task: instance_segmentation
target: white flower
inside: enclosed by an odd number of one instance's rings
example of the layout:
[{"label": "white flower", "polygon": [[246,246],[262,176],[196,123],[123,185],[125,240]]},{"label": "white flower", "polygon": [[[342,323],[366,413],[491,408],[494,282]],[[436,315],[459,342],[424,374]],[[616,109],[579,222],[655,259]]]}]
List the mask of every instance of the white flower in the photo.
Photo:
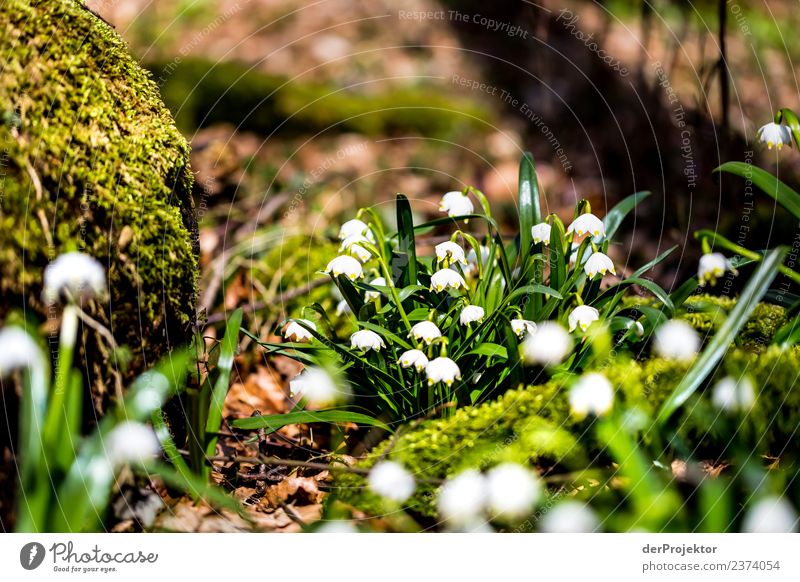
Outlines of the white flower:
[{"label": "white flower", "polygon": [[331,520],[326,522],[315,530],[314,533],[325,534],[356,534],[360,532],[357,529],[350,521],[340,520]]},{"label": "white flower", "polygon": [[584,269],[586,273],[590,278],[594,278],[599,273],[604,275],[608,272],[616,274],[615,268],[612,260],[606,255],[600,252],[594,252],[588,259],[584,265]]},{"label": "white flower", "polygon": [[328,263],[325,273],[332,274],[335,278],[342,274],[353,280],[363,277],[363,270],[360,262],[354,258],[346,255],[342,255],[335,258]]},{"label": "white flower", "polygon": [[465,253],[462,247],[455,243],[450,241],[446,241],[435,246],[435,253],[439,262],[442,262],[448,265],[450,264],[459,262],[466,266],[467,262],[465,257]]},{"label": "white flower", "polygon": [[578,327],[580,327],[581,331],[585,332],[591,324],[599,319],[599,311],[593,307],[585,305],[580,305],[573,310],[568,317],[569,331],[572,332]]},{"label": "white flower", "polygon": [[659,327],[656,331],[653,346],[656,353],[663,358],[682,361],[688,361],[693,359],[701,347],[701,339],[695,330],[686,322],[679,320],[670,320]]},{"label": "white flower", "polygon": [[314,336],[307,328],[310,328],[316,331],[316,325],[311,321],[304,319],[302,319],[290,322],[283,331],[284,338],[293,342],[307,342],[312,340]]},{"label": "white flower", "polygon": [[416,349],[412,349],[404,352],[400,357],[399,362],[403,368],[407,368],[414,366],[417,372],[420,373],[425,369],[428,363],[428,359],[423,351]]},{"label": "white flower", "polygon": [[785,145],[791,146],[791,133],[789,128],[781,124],[770,122],[760,128],[757,133],[759,140],[763,143],[767,143],[768,149],[772,149],[774,145],[779,150]]},{"label": "white flower", "polygon": [[[365,297],[366,301],[377,300],[381,297],[381,291],[365,291]],[[386,281],[384,277],[377,277],[370,282],[370,285],[375,286],[385,286],[387,285]]]},{"label": "white flower", "polygon": [[351,342],[351,348],[355,348],[367,351],[371,350],[378,351],[386,345],[380,335],[370,330],[361,330],[352,334],[350,338]]},{"label": "white flower", "polygon": [[582,376],[571,388],[568,398],[572,412],[575,416],[582,418],[589,414],[600,416],[604,415],[611,409],[614,399],[614,389],[608,379],[600,373],[589,373]]},{"label": "white flower", "polygon": [[[478,255],[474,249],[471,247],[466,256],[466,258],[468,265],[466,271],[470,273],[478,273]],[[481,264],[486,268],[486,267],[491,255],[491,248],[482,245],[479,247],[480,251]]]},{"label": "white flower", "polygon": [[567,501],[557,505],[544,515],[542,522],[541,531],[548,533],[590,533],[596,531],[598,527],[598,521],[593,511],[586,504],[576,501]]},{"label": "white flower", "polygon": [[441,382],[445,383],[448,387],[452,385],[455,380],[461,379],[461,374],[458,366],[452,359],[445,357],[438,357],[428,363],[425,370],[429,385]]},{"label": "white flower", "polygon": [[716,284],[716,280],[723,275],[727,271],[733,269],[730,262],[722,253],[708,253],[701,256],[698,266],[698,279],[701,287],[710,282],[712,286]]},{"label": "white flower", "polygon": [[407,500],[414,492],[416,488],[416,484],[412,475],[401,465],[395,462],[389,461],[381,461],[372,468],[368,476],[368,485],[371,490],[382,497],[401,503]]},{"label": "white flower", "polygon": [[510,323],[513,331],[521,340],[526,334],[531,334],[535,332],[537,328],[537,324],[535,322],[523,319],[512,319]]},{"label": "white flower", "polygon": [[775,497],[771,496],[756,502],[749,510],[743,521],[742,529],[743,533],[793,533],[797,531],[798,525],[798,515],[790,503],[782,497]]},{"label": "white flower", "polygon": [[125,421],[116,426],[109,434],[105,443],[107,456],[113,465],[117,466],[132,463],[141,463],[151,460],[158,455],[161,449],[160,444],[153,429],[139,422]]},{"label": "white flower", "polygon": [[431,285],[430,289],[440,292],[448,288],[456,289],[461,288],[466,288],[466,284],[462,276],[457,272],[449,268],[445,268],[438,271],[431,276]]},{"label": "white flower", "polygon": [[485,311],[482,307],[475,305],[467,305],[460,311],[459,320],[462,325],[467,325],[471,323],[481,321],[485,315]]},{"label": "white flower", "polygon": [[326,370],[316,367],[306,367],[303,371],[292,379],[289,383],[291,395],[298,399],[305,399],[307,403],[316,408],[326,407],[347,398],[348,390],[338,385]]},{"label": "white flower", "polygon": [[482,514],[486,507],[487,497],[487,486],[485,477],[479,472],[475,470],[466,470],[447,482],[441,487],[438,498],[438,509],[441,516],[445,519],[458,524],[472,523]]},{"label": "white flower", "polygon": [[596,237],[605,235],[605,229],[604,224],[601,219],[590,213],[586,213],[581,215],[574,220],[567,229],[567,233],[575,233],[579,236],[582,236],[588,233]]},{"label": "white flower", "polygon": [[537,364],[545,366],[550,366],[559,364],[569,355],[572,349],[572,339],[568,332],[558,323],[551,321],[547,321],[539,324],[534,332],[529,334],[522,344],[522,353],[524,361],[529,364]]},{"label": "white flower", "polygon": [[338,316],[342,316],[351,313],[352,311],[349,305],[346,300],[342,299],[337,303],[335,314]]},{"label": "white flower", "polygon": [[368,236],[370,240],[372,240],[371,233],[367,224],[358,219],[353,219],[342,224],[339,234],[339,239],[343,241],[354,236]]},{"label": "white flower", "polygon": [[412,326],[409,336],[417,340],[421,340],[429,345],[433,340],[442,336],[441,332],[437,326],[431,321],[423,321]]},{"label": "white flower", "polygon": [[342,243],[340,250],[345,251],[356,257],[363,263],[367,262],[372,256],[371,252],[365,248],[359,243],[369,242],[369,239],[360,234],[356,234],[346,238]]},{"label": "white flower", "polygon": [[103,266],[95,258],[80,252],[69,252],[59,256],[44,269],[44,298],[46,302],[51,303],[58,301],[61,296],[66,293],[70,298],[80,302],[105,295],[106,291],[106,278]]},{"label": "white flower", "polygon": [[543,222],[532,226],[531,232],[534,243],[542,243],[545,245],[549,245],[551,236],[551,232],[552,228],[548,223]]},{"label": "white flower", "polygon": [[0,330],[0,377],[6,375],[14,370],[39,365],[42,357],[39,348],[31,336],[21,328],[17,327],[10,327]]},{"label": "white flower", "polygon": [[504,463],[492,469],[487,475],[488,495],[488,506],[493,515],[512,519],[518,519],[530,514],[541,493],[541,487],[538,478],[528,469],[516,463]]},{"label": "white flower", "polygon": [[726,412],[733,413],[739,411],[746,411],[752,408],[755,401],[755,391],[752,383],[748,377],[741,377],[738,381],[732,377],[728,376],[716,383],[712,392],[712,403],[718,408]]},{"label": "white flower", "polygon": [[459,191],[452,191],[443,195],[440,205],[440,210],[448,213],[448,216],[455,217],[472,214],[474,210],[474,207],[468,196]]}]

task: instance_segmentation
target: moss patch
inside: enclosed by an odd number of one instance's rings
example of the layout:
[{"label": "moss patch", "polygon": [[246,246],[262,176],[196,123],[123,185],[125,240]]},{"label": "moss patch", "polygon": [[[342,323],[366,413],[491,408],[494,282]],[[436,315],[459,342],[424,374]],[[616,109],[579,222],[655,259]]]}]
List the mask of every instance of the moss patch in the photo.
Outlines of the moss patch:
[{"label": "moss patch", "polygon": [[[43,267],[59,253],[75,248],[96,256],[107,267],[111,297],[108,305],[92,307],[93,316],[111,328],[118,343],[130,347],[134,356],[132,370],[140,369],[158,357],[169,344],[184,343],[193,320],[196,290],[196,231],[190,194],[192,177],[188,164],[188,146],[162,102],[149,73],[138,66],[115,31],[72,0],[25,1],[10,0],[0,5],[0,144],[2,148],[2,188],[0,198],[0,288],[5,299],[0,307],[0,320],[15,306],[45,318],[49,315],[40,299]],[[89,361],[86,369],[102,390],[102,364]],[[98,352],[87,347],[87,354]]]}]

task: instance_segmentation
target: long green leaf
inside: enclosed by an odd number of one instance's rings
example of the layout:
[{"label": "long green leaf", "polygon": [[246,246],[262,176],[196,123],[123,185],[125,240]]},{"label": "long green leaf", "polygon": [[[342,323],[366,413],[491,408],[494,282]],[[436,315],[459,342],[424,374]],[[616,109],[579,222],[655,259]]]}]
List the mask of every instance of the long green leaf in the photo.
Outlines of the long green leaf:
[{"label": "long green leaf", "polygon": [[541,222],[541,205],[539,188],[534,159],[531,153],[527,152],[522,155],[519,170],[518,199],[519,208],[520,236],[520,256],[524,258],[529,251],[532,241],[532,235],[531,230],[534,225]]},{"label": "long green leaf", "polygon": [[247,430],[260,429],[265,429],[268,434],[274,432],[287,425],[305,423],[343,423],[350,422],[370,426],[375,426],[390,431],[388,426],[380,420],[364,414],[342,410],[324,410],[322,411],[298,411],[285,414],[266,415],[237,419],[231,424],[234,428]]},{"label": "long green leaf", "polygon": [[413,218],[410,204],[406,196],[399,193],[396,198],[396,205],[399,251],[396,265],[399,269],[399,276],[395,282],[398,287],[406,287],[417,283],[417,265]]},{"label": "long green leaf", "polygon": [[624,219],[641,201],[652,194],[648,191],[639,191],[625,198],[612,208],[606,215],[603,220],[605,228],[605,238],[609,240],[613,238]]},{"label": "long green leaf", "polygon": [[760,189],[779,203],[796,218],[800,221],[800,194],[768,172],[751,164],[740,162],[727,162],[716,168],[715,172],[726,172],[749,180]]},{"label": "long green leaf", "polygon": [[737,333],[747,321],[760,300],[764,295],[777,274],[778,268],[786,252],[785,248],[780,247],[769,252],[753,275],[726,319],[692,367],[661,407],[657,420],[660,425],[664,424],[670,417],[696,390],[717,365],[724,354],[731,346]]}]

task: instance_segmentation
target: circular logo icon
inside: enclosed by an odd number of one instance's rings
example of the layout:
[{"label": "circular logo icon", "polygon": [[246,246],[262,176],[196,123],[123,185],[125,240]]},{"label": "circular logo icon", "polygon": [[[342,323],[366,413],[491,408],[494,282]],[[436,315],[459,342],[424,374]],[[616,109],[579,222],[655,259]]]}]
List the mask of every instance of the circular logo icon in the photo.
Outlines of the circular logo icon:
[{"label": "circular logo icon", "polygon": [[37,542],[30,542],[23,546],[20,552],[20,562],[23,568],[27,570],[33,570],[40,566],[45,557],[45,549],[43,545]]}]

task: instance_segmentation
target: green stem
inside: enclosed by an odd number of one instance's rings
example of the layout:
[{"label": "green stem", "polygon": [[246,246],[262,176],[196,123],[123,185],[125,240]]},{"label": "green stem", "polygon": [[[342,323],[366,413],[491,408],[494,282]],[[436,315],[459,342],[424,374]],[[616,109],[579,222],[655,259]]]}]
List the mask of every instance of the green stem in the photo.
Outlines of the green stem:
[{"label": "green stem", "polygon": [[[740,255],[745,258],[758,262],[763,261],[764,256],[757,252],[744,248],[721,236],[715,233],[706,232],[701,230],[696,233],[696,236],[700,237],[703,243],[706,243],[707,239],[712,239],[711,245],[716,244]],[[800,274],[782,264],[776,268],[780,273],[789,278],[796,283],[800,284]]]},{"label": "green stem", "polygon": [[72,366],[78,327],[78,319],[77,306],[69,303],[63,310],[60,334],[59,347],[55,382],[46,416],[43,432],[43,439],[46,451],[56,454],[56,458],[59,462],[65,460],[60,451],[71,446],[68,438],[62,434],[66,416],[65,403],[67,399],[67,392],[70,388],[70,374]]}]

